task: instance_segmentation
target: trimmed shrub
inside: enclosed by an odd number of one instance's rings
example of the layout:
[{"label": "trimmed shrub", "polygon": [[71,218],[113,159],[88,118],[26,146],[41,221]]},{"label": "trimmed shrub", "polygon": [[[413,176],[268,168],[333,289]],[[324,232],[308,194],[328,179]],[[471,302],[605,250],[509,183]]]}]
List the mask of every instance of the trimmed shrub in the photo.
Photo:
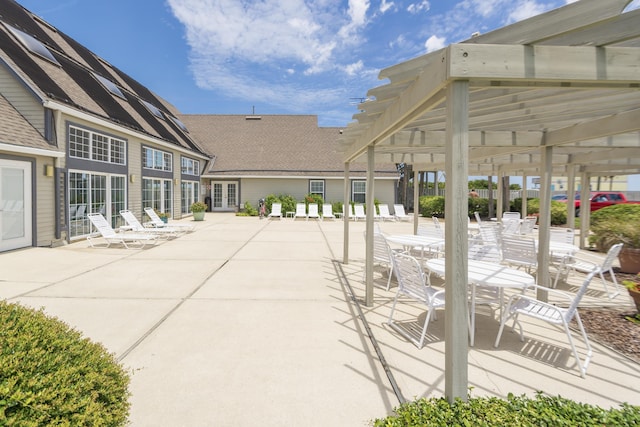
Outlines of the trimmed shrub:
[{"label": "trimmed shrub", "polygon": [[590,221],[592,235],[589,236],[589,243],[595,245],[599,251],[607,252],[612,245],[620,242],[624,243],[626,247],[635,248],[640,248],[640,214],[640,204],[619,204],[600,209],[591,213],[591,223]]},{"label": "trimmed shrub", "polygon": [[494,397],[474,398],[465,403],[457,399],[452,405],[444,398],[421,399],[403,404],[395,409],[395,414],[384,419],[374,420],[374,427],[453,426],[486,426],[517,427],[562,426],[625,426],[640,425],[640,407],[622,403],[621,408],[603,409],[597,406],[579,403],[560,397],[551,397],[538,393],[535,398],[510,394],[505,400]]},{"label": "trimmed shrub", "polygon": [[11,425],[32,427],[57,425],[80,426],[121,426],[126,425],[129,411],[128,392],[129,377],[114,357],[101,345],[90,341],[61,321],[46,316],[43,312],[0,301],[0,385],[0,425]]},{"label": "trimmed shrub", "polygon": [[[562,202],[551,200],[551,225],[557,226],[567,224],[567,204]],[[540,202],[539,198],[534,198],[530,199],[527,199],[527,216],[534,216],[539,214]],[[510,202],[510,211],[521,212],[522,202],[522,198],[516,198]]]},{"label": "trimmed shrub", "polygon": [[238,213],[238,216],[258,216],[258,212],[257,208],[252,205],[249,201],[245,201],[243,212]]},{"label": "trimmed shrub", "polygon": [[321,207],[324,202],[323,197],[317,194],[309,194],[305,197],[304,201],[308,210],[308,204],[313,203],[317,204]]},{"label": "trimmed shrub", "polygon": [[473,197],[468,197],[468,211],[469,217],[473,218],[476,211],[478,212],[481,218],[487,218],[489,215],[489,211],[488,207],[489,205],[489,201],[487,198]]},{"label": "trimmed shrub", "polygon": [[444,218],[445,204],[445,198],[442,196],[421,196],[419,199],[419,211],[421,216],[426,217],[430,217],[435,216],[439,218]]}]

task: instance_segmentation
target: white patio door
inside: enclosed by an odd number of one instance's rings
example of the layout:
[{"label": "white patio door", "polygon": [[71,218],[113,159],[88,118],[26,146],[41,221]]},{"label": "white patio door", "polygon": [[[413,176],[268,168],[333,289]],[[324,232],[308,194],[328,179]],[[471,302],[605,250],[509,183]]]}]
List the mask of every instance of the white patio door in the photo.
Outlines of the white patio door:
[{"label": "white patio door", "polygon": [[212,181],[211,189],[212,193],[212,210],[234,210],[237,205],[237,197],[238,183],[225,181],[218,182]]},{"label": "white patio door", "polygon": [[32,217],[31,194],[31,163],[25,162],[0,159],[0,252],[32,245]]}]

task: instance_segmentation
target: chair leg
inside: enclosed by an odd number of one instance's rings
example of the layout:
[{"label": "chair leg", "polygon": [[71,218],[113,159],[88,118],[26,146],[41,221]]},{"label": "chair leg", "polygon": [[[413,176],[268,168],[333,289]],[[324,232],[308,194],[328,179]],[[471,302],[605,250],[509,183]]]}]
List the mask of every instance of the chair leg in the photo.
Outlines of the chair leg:
[{"label": "chair leg", "polygon": [[614,289],[614,290],[613,294],[610,293],[608,289],[607,283],[604,277],[603,272],[601,269],[599,272],[599,274],[604,286],[605,291],[607,294],[609,299],[612,299],[616,297],[620,293],[615,275],[611,268],[610,270],[609,268],[609,274],[611,275],[613,283]]},{"label": "chair leg", "polygon": [[425,321],[420,339],[418,343],[416,343],[418,348],[420,349],[423,347],[427,329],[432,313],[433,310],[436,310],[434,309],[428,309]]},{"label": "chair leg", "polygon": [[576,360],[579,371],[582,378],[585,378],[587,368],[589,364],[592,354],[592,350],[587,336],[581,321],[577,312],[575,318],[581,333],[586,345],[587,354],[583,363],[580,358],[574,343],[569,326],[567,322],[563,322],[564,329],[566,334],[574,356]]},{"label": "chair leg", "polygon": [[388,292],[390,288],[390,284],[393,273],[393,263],[391,263],[390,266],[388,274],[389,275],[386,289]]}]

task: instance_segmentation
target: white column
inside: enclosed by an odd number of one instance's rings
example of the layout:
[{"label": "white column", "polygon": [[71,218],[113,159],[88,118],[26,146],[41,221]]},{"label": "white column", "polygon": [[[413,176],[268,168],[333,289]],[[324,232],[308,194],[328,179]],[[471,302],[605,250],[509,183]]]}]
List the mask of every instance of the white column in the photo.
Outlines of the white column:
[{"label": "white column", "polygon": [[344,210],[343,219],[343,263],[348,265],[349,261],[349,218],[348,213],[350,210],[350,183],[349,176],[350,164],[345,162],[344,171],[344,181],[343,204],[343,212]]},{"label": "white column", "polygon": [[523,177],[522,194],[521,192],[522,198],[521,196],[522,200],[521,211],[522,213],[520,217],[524,219],[527,215],[527,190],[528,192],[527,185],[527,176],[526,173]]},{"label": "white column", "polygon": [[568,227],[573,228],[575,227],[575,170],[576,166],[572,165],[568,165],[567,190],[567,223]]},{"label": "white column", "polygon": [[367,171],[366,194],[366,275],[365,298],[365,306],[369,307],[373,306],[373,238],[374,216],[375,205],[374,204],[374,187],[375,165],[375,159],[374,146],[370,145],[367,149]]},{"label": "white column", "polygon": [[590,226],[590,182],[591,176],[587,172],[583,172],[581,175],[580,208],[580,248],[585,249],[585,240],[588,235]]},{"label": "white column", "polygon": [[447,107],[445,166],[446,179],[445,194],[445,251],[445,274],[446,280],[445,307],[445,395],[448,401],[452,403],[457,398],[467,402],[468,384],[468,352],[469,338],[467,322],[468,316],[468,173],[468,153],[469,149],[468,134],[468,81],[454,81],[447,88]]},{"label": "white column", "polygon": [[413,230],[414,234],[417,234],[417,229],[419,222],[419,177],[420,175],[418,170],[414,169],[413,171],[414,177],[413,176],[414,188],[414,195],[413,218]]},{"label": "white column", "polygon": [[[548,286],[550,283],[550,276],[548,267],[550,259],[549,250],[549,232],[551,216],[550,207],[550,200],[552,173],[552,163],[553,147],[545,146],[541,148],[541,166],[540,199],[539,226],[538,257],[538,266],[536,274],[537,284],[541,286]],[[537,298],[543,301],[547,301],[548,297],[547,292],[540,290],[537,293]]]}]

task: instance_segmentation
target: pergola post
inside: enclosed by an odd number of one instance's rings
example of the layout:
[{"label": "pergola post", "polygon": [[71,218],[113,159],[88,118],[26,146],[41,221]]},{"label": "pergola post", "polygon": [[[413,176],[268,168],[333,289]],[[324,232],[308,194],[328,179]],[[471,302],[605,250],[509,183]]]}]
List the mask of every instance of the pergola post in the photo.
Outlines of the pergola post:
[{"label": "pergola post", "polygon": [[350,201],[350,182],[349,178],[350,164],[346,161],[344,168],[344,179],[343,202],[343,263],[348,265],[349,257],[349,223]]},{"label": "pergola post", "polygon": [[569,165],[568,169],[567,186],[567,224],[569,228],[575,228],[575,166]]},{"label": "pergola post", "polygon": [[468,132],[468,81],[453,81],[447,88],[446,155],[445,169],[447,180],[445,191],[445,217],[446,221],[445,232],[445,274],[446,280],[445,305],[445,396],[451,404],[457,398],[467,402],[468,384],[468,272],[468,154],[469,149]]},{"label": "pergola post", "polygon": [[374,185],[375,163],[375,158],[374,145],[367,146],[367,167],[366,190],[366,251],[366,274],[365,297],[365,306],[369,307],[373,306],[373,238],[374,216],[375,207],[374,202]]},{"label": "pergola post", "polygon": [[585,249],[585,241],[589,231],[590,223],[590,191],[591,193],[590,182],[591,176],[584,170],[581,175],[580,207],[580,248]]},{"label": "pergola post", "polygon": [[523,182],[521,196],[521,218],[524,219],[527,215],[527,204],[528,206],[527,199],[527,194],[528,190],[527,185],[527,176],[525,173],[523,176]]},{"label": "pergola post", "polygon": [[417,234],[417,229],[419,221],[419,178],[420,174],[417,168],[413,172],[414,176],[413,180],[414,184],[414,188],[413,219],[413,230],[414,234]]},{"label": "pergola post", "polygon": [[[550,259],[549,250],[549,239],[551,215],[550,206],[550,198],[552,175],[552,164],[553,146],[543,146],[541,149],[541,168],[540,201],[539,224],[538,259],[537,258],[538,266],[536,274],[537,284],[543,286],[549,286],[550,282],[550,276],[548,267]],[[538,289],[537,298],[543,301],[547,301],[548,297],[547,292]]]}]

